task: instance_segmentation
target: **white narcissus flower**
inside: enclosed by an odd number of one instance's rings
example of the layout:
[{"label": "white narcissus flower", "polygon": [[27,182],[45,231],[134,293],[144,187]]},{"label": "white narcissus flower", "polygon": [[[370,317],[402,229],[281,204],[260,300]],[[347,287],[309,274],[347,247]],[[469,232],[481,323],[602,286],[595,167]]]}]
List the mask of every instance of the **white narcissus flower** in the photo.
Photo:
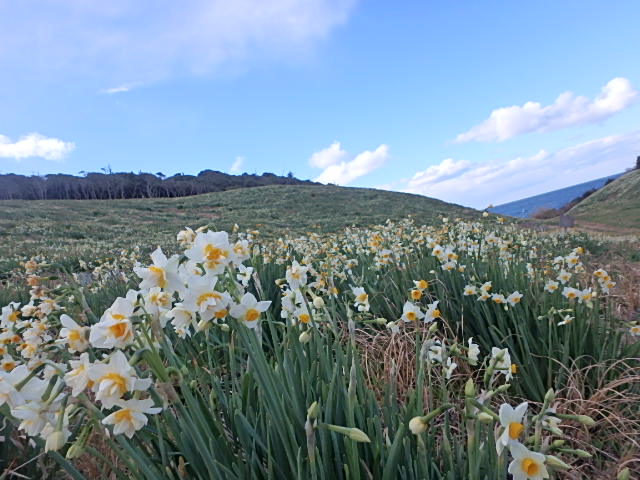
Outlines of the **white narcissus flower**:
[{"label": "white narcissus flower", "polygon": [[506,298],[506,300],[512,307],[519,303],[520,303],[521,300],[523,296],[523,294],[521,294],[517,291],[515,291]]},{"label": "white narcissus flower", "polygon": [[12,329],[14,324],[20,319],[21,311],[19,308],[21,305],[17,302],[11,302],[9,305],[2,307],[0,315],[0,327],[10,329]]},{"label": "white narcissus flower", "polygon": [[87,352],[81,354],[78,360],[70,360],[71,370],[65,374],[64,379],[66,385],[72,388],[71,396],[75,397],[82,393],[89,383],[91,381],[89,375],[91,364],[88,353]]},{"label": "white narcissus flower", "polygon": [[295,259],[291,266],[287,267],[286,274],[286,279],[288,283],[291,290],[295,290],[303,286],[307,283],[307,273],[308,267],[300,265]]},{"label": "white narcissus flower", "polygon": [[468,357],[470,363],[473,365],[477,364],[479,355],[480,352],[479,347],[477,344],[473,343],[473,337],[468,338],[468,346],[467,359]]},{"label": "white narcissus flower", "polygon": [[71,353],[82,352],[88,348],[89,342],[87,339],[86,332],[90,329],[87,327],[83,327],[77,324],[71,317],[66,314],[60,316],[60,321],[63,327],[59,332],[60,338],[58,342],[68,344],[68,348]]},{"label": "white narcissus flower", "polygon": [[212,319],[215,315],[214,307],[218,304],[218,302],[223,300],[223,294],[215,290],[215,288],[218,278],[211,274],[201,276],[195,276],[191,278],[182,303],[183,307],[192,312],[200,314],[201,320],[206,321]]},{"label": "white narcissus flower", "polygon": [[192,311],[184,307],[183,303],[178,303],[165,315],[171,319],[171,323],[177,331],[180,330],[186,332],[190,326],[196,327],[195,315]]},{"label": "white narcissus flower", "polygon": [[546,457],[542,454],[528,450],[523,444],[515,442],[511,445],[510,449],[513,459],[508,468],[508,472],[513,475],[513,480],[540,480],[549,478],[549,474],[546,467],[545,462]]},{"label": "white narcissus flower", "polygon": [[403,305],[403,312],[401,318],[404,322],[414,322],[418,320],[422,319],[426,316],[419,307],[408,301]]},{"label": "white narcissus flower", "polygon": [[311,321],[312,317],[305,303],[302,303],[293,313],[296,319],[300,322],[304,324],[308,324]]},{"label": "white narcissus flower", "polygon": [[576,299],[580,295],[581,291],[572,287],[564,287],[562,294],[566,299],[572,300]]},{"label": "white narcissus flower", "polygon": [[114,302],[110,308],[105,311],[99,322],[91,326],[89,341],[91,345],[97,348],[123,348],[133,342],[134,334],[130,320],[135,308],[130,299],[118,297]]},{"label": "white narcissus flower", "polygon": [[257,324],[261,313],[266,311],[271,304],[271,301],[257,301],[253,294],[247,292],[242,298],[240,304],[235,304],[231,307],[230,314],[235,318],[244,322],[247,327],[254,328]]},{"label": "white narcissus flower", "polygon": [[558,282],[552,280],[548,280],[545,285],[545,286],[544,290],[550,293],[553,293],[558,290],[559,284]]},{"label": "white narcissus flower", "polygon": [[96,400],[100,400],[104,408],[111,408],[125,393],[140,390],[146,390],[152,383],[152,379],[139,379],[135,374],[135,369],[129,365],[128,361],[123,352],[119,350],[112,354],[107,364],[101,363],[96,363],[91,366],[89,370],[89,377],[93,384],[93,390],[96,394]]},{"label": "white narcissus flower", "polygon": [[508,381],[513,377],[512,367],[510,354],[507,348],[501,349],[493,346],[491,354],[492,361],[494,359],[498,359],[495,364],[495,370],[499,373],[503,373],[505,376],[505,380]]},{"label": "white narcissus flower", "polygon": [[218,275],[223,272],[231,259],[231,249],[228,238],[227,232],[209,232],[198,232],[191,248],[185,251],[185,255],[194,262],[203,264],[207,272]]},{"label": "white narcissus flower", "polygon": [[428,305],[427,309],[424,316],[424,321],[425,323],[429,323],[436,319],[441,317],[441,313],[439,309],[437,307],[439,302],[437,299],[436,301]]},{"label": "white narcissus flower", "polygon": [[358,311],[362,312],[369,311],[370,307],[368,295],[363,287],[352,287],[352,291],[355,297],[355,301],[354,306],[357,307]]},{"label": "white narcissus flower", "polygon": [[570,280],[572,275],[568,272],[562,269],[557,278],[558,282],[559,280],[563,285],[565,284]]},{"label": "white narcissus flower", "polygon": [[251,267],[247,267],[241,263],[238,268],[237,280],[245,287],[247,287],[253,273],[254,269]]},{"label": "white narcissus flower", "polygon": [[457,364],[451,360],[451,357],[447,357],[447,359],[445,367],[445,378],[450,379],[453,372],[456,367],[457,369]]},{"label": "white narcissus flower", "polygon": [[159,246],[151,255],[151,259],[153,264],[148,267],[134,267],[134,272],[143,280],[138,287],[142,290],[148,290],[154,287],[157,287],[172,294],[182,289],[183,285],[178,272],[178,267],[180,259],[179,255],[173,255],[169,260]]},{"label": "white narcissus flower", "polygon": [[246,260],[250,258],[250,252],[249,243],[247,239],[237,240],[233,247],[231,255],[231,259],[232,263],[240,267],[242,263]]},{"label": "white narcissus flower", "polygon": [[476,286],[472,285],[467,285],[464,287],[464,291],[463,295],[468,296],[477,294],[477,290]]},{"label": "white narcissus flower", "polygon": [[128,400],[120,400],[115,403],[120,409],[112,413],[102,420],[103,425],[114,425],[113,432],[116,435],[124,433],[130,439],[136,431],[144,427],[148,421],[146,414],[155,414],[163,410],[159,407],[154,407],[153,399],[149,399],[139,400],[134,399]]},{"label": "white narcissus flower", "polygon": [[525,402],[518,405],[515,409],[509,405],[505,403],[500,406],[499,413],[500,422],[504,430],[496,444],[496,448],[499,455],[501,454],[504,447],[518,441],[520,436],[524,430],[524,416],[528,407],[528,403]]}]

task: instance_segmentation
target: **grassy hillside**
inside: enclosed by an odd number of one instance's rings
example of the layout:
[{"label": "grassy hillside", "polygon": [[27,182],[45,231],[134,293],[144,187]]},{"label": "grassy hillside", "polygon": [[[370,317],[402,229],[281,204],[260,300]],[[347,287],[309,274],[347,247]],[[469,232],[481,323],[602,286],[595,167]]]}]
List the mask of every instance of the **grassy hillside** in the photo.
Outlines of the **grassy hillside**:
[{"label": "grassy hillside", "polygon": [[229,230],[237,223],[241,229],[258,229],[262,235],[276,236],[288,233],[333,232],[350,225],[380,224],[389,218],[400,218],[412,214],[420,223],[430,223],[440,215],[463,216],[474,212],[469,209],[422,196],[369,189],[314,185],[310,186],[277,185],[212,193],[189,197],[154,199],[94,200],[0,201],[0,262],[15,262],[19,258],[44,252],[50,256],[52,252],[68,253],[73,250],[83,250],[77,254],[85,257],[94,251],[137,246],[145,248],[157,245],[174,245],[176,232],[186,226],[195,227],[206,224],[214,224],[215,228]]},{"label": "grassy hillside", "polygon": [[640,230],[640,170],[635,170],[625,174],[585,199],[568,212],[579,221],[599,225],[621,231],[628,230]]}]

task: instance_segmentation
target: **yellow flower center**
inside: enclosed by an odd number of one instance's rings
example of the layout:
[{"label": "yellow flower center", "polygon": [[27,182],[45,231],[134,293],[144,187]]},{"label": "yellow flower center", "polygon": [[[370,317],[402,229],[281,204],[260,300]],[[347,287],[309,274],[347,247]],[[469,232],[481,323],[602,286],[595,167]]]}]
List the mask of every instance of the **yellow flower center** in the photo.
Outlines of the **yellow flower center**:
[{"label": "yellow flower center", "polygon": [[423,280],[419,280],[417,285],[417,289],[418,288],[422,290],[427,289],[429,285],[427,281]]},{"label": "yellow flower center", "polygon": [[533,476],[538,474],[540,469],[539,465],[536,461],[532,459],[527,457],[521,461],[521,467],[524,472],[529,476]]},{"label": "yellow flower center", "polygon": [[411,321],[415,321],[417,317],[416,313],[412,311],[410,311],[406,313],[406,318]]},{"label": "yellow flower center", "polygon": [[302,323],[306,324],[309,323],[310,319],[310,315],[306,313],[303,313],[299,315],[299,319]]},{"label": "yellow flower center", "polygon": [[18,311],[14,311],[10,313],[8,317],[8,321],[12,322],[16,322],[18,320],[19,316],[19,312]]},{"label": "yellow flower center", "polygon": [[228,313],[228,310],[226,309],[222,309],[217,311],[216,311],[214,315],[216,319],[222,319],[226,317]]},{"label": "yellow flower center", "polygon": [[111,317],[117,320],[123,320],[127,317],[125,315],[119,314],[112,314]]},{"label": "yellow flower center", "polygon": [[432,314],[433,316],[433,318],[439,318],[441,315],[441,313],[439,309],[435,309]]},{"label": "yellow flower center", "polygon": [[126,391],[127,393],[126,380],[124,377],[117,373],[111,372],[100,378],[99,382],[106,381],[111,381],[116,387],[121,397]]},{"label": "yellow flower center", "polygon": [[209,268],[214,268],[222,262],[222,260],[226,258],[228,253],[227,251],[219,248],[212,245],[207,245],[205,248],[205,255]]},{"label": "yellow flower center", "polygon": [[359,303],[363,303],[367,302],[368,296],[368,294],[364,293],[357,295],[356,299]]},{"label": "yellow flower center", "polygon": [[164,269],[160,267],[155,266],[151,266],[150,265],[149,270],[158,277],[157,283],[160,288],[165,288],[167,284],[166,275],[166,273]]},{"label": "yellow flower center", "polygon": [[132,423],[133,419],[132,417],[132,413],[130,409],[121,409],[115,413],[115,419],[117,423],[126,422]]},{"label": "yellow flower center", "polygon": [[219,293],[215,292],[208,292],[199,296],[196,303],[199,308],[202,304],[202,303],[206,302],[212,298],[216,300],[221,299],[222,297]]},{"label": "yellow flower center", "polygon": [[251,308],[247,310],[245,315],[246,321],[254,321],[258,319],[260,315],[260,312],[255,309]]},{"label": "yellow flower center", "polygon": [[68,339],[71,341],[79,341],[80,339],[80,334],[79,330],[72,330],[69,332]]},{"label": "yellow flower center", "polygon": [[423,295],[421,291],[417,289],[415,289],[411,291],[411,296],[413,300],[419,300],[422,296]]},{"label": "yellow flower center", "polygon": [[112,336],[118,338],[120,338],[127,335],[129,330],[127,322],[121,322],[116,324],[109,327],[109,331]]},{"label": "yellow flower center", "polygon": [[10,372],[16,365],[16,363],[12,361],[8,361],[3,363],[2,367],[6,372]]},{"label": "yellow flower center", "polygon": [[511,422],[508,429],[509,431],[509,437],[513,440],[517,440],[520,435],[524,429],[524,425],[522,423],[516,422]]}]

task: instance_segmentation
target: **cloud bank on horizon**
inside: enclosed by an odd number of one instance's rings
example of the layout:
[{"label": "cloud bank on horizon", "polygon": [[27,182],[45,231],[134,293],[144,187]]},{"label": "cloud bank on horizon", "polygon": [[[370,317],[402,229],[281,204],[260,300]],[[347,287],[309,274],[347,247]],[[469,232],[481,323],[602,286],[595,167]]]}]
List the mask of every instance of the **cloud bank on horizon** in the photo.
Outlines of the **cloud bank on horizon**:
[{"label": "cloud bank on horizon", "polygon": [[549,132],[579,125],[584,125],[601,121],[627,108],[637,100],[638,92],[627,78],[618,77],[609,81],[606,85],[602,87],[600,95],[592,100],[583,96],[577,96],[571,92],[565,92],[559,95],[553,104],[545,106],[538,102],[530,101],[521,106],[512,106],[499,108],[492,111],[488,119],[456,137],[455,142],[460,143],[475,141],[481,142],[504,141],[519,135],[536,132]]},{"label": "cloud bank on horizon", "polygon": [[494,160],[483,162],[473,162],[448,158],[439,163],[417,172],[409,179],[392,186],[392,189],[434,197],[448,202],[459,203],[481,209],[491,204],[497,205],[568,186],[567,178],[571,185],[622,172],[632,165],[634,157],[640,152],[640,129],[629,133],[604,137],[552,152],[541,150],[530,156]]}]

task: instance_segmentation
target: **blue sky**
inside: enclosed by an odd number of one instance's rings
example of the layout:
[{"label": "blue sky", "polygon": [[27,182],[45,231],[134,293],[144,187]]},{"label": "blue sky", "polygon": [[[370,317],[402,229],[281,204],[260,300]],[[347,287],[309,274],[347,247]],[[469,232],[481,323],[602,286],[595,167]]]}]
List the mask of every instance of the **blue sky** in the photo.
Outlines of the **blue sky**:
[{"label": "blue sky", "polygon": [[0,173],[73,173],[110,166],[115,171],[181,172],[194,174],[204,169],[254,173],[271,172],[343,184],[414,192],[476,207],[497,204],[611,174],[632,166],[640,152],[640,38],[637,25],[639,1],[574,1],[552,2],[473,1],[239,0],[233,2],[186,0],[87,2],[83,0],[0,0]]}]

